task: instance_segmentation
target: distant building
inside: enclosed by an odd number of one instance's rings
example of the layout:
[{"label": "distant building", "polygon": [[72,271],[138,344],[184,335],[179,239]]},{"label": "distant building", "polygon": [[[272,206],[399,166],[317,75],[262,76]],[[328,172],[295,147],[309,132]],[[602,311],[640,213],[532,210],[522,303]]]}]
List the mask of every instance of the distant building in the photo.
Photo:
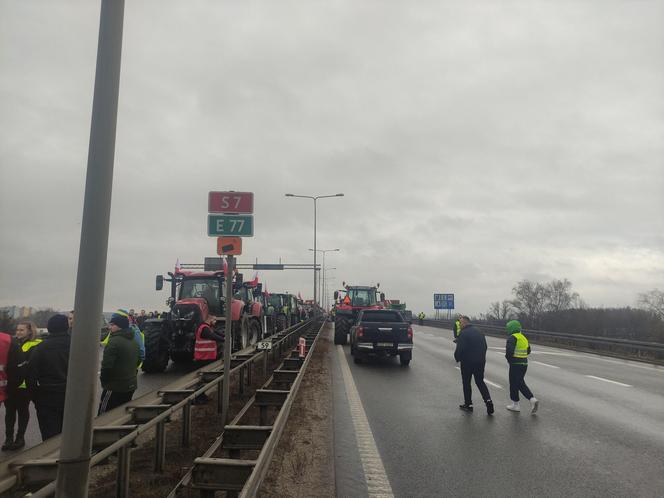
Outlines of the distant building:
[{"label": "distant building", "polygon": [[15,320],[19,320],[28,318],[32,315],[34,311],[32,307],[18,306],[8,306],[0,308],[0,312],[5,313],[11,318]]}]

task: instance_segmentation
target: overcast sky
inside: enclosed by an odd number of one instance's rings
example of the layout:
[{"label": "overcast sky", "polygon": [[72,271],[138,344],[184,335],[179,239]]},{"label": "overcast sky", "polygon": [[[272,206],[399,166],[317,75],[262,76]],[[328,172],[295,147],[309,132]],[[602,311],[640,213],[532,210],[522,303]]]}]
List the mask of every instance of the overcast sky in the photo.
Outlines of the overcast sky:
[{"label": "overcast sky", "polygon": [[[490,302],[507,298],[520,279],[568,278],[589,306],[635,305],[637,293],[664,286],[664,29],[664,1],[508,1],[474,2],[361,0],[236,1],[127,0],[126,8],[105,307],[163,308],[167,293],[154,291],[154,275],[172,270],[175,262],[199,262],[215,253],[215,240],[205,234],[208,190],[255,191],[255,237],[245,240],[242,261],[310,263],[313,234],[313,202],[283,197],[285,193],[320,195],[343,192],[345,197],[318,201],[318,248],[342,250],[326,258],[334,285],[379,283],[388,297],[405,300],[413,311],[433,312],[433,292],[454,292],[458,310],[473,315],[487,310]],[[74,299],[94,79],[100,1],[0,0],[0,303],[70,309]],[[311,272],[260,272],[269,290],[312,294]]]}]

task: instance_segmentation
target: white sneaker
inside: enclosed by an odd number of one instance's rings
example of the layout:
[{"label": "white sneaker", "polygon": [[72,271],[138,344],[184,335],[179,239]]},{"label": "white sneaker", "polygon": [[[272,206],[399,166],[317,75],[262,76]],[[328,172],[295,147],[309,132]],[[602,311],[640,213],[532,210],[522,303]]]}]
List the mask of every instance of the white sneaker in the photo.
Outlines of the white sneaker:
[{"label": "white sneaker", "polygon": [[536,400],[538,399],[534,397],[530,399],[531,407],[531,413],[533,414],[537,412],[539,405],[539,400]]},{"label": "white sneaker", "polygon": [[506,406],[507,410],[509,410],[515,412],[520,412],[520,409],[519,402],[512,402],[511,404]]}]

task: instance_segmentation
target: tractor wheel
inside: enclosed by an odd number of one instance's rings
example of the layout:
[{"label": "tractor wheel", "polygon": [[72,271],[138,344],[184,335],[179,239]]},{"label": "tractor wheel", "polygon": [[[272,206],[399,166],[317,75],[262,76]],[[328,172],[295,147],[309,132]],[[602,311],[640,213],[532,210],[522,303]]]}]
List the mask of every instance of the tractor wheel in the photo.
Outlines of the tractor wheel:
[{"label": "tractor wheel", "polygon": [[246,318],[242,320],[241,325],[239,332],[239,351],[244,349],[249,346],[250,326],[250,321]]},{"label": "tractor wheel", "polygon": [[278,315],[276,319],[276,331],[278,332],[286,329],[287,327],[287,320],[285,315]]},{"label": "tractor wheel", "polygon": [[175,363],[181,364],[186,363],[184,364],[193,362],[193,355],[191,352],[183,351],[178,351],[176,352],[172,352],[170,356],[171,356],[171,360]]},{"label": "tractor wheel", "polygon": [[249,325],[249,345],[256,344],[261,338],[261,326],[259,320],[252,320]]},{"label": "tractor wheel", "polygon": [[168,365],[169,359],[169,355],[168,346],[166,342],[162,340],[162,323],[147,323],[144,333],[145,356],[142,367],[142,370],[147,373],[159,373],[164,371]]},{"label": "tractor wheel", "polygon": [[335,319],[334,344],[343,345],[347,344],[347,336],[349,329],[349,323],[344,317],[340,317],[336,316]]}]

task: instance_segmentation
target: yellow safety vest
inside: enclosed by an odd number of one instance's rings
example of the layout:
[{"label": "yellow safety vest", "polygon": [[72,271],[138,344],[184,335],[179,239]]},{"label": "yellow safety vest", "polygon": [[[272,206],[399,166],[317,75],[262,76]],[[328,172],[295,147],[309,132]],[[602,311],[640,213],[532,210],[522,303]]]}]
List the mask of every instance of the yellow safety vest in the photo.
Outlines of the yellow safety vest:
[{"label": "yellow safety vest", "polygon": [[528,357],[528,341],[526,337],[521,333],[519,332],[511,335],[516,338],[516,344],[514,352],[514,358],[519,358],[523,359]]},{"label": "yellow safety vest", "polygon": [[456,322],[455,320],[455,328],[454,333],[455,337],[457,337],[459,336],[461,331],[460,322],[458,319]]},{"label": "yellow safety vest", "polygon": [[[37,345],[43,341],[40,339],[34,339],[36,340],[28,341],[24,342],[21,346],[22,352],[26,353],[33,347]],[[18,387],[23,389],[27,388],[27,384],[24,380],[21,385]]]}]

